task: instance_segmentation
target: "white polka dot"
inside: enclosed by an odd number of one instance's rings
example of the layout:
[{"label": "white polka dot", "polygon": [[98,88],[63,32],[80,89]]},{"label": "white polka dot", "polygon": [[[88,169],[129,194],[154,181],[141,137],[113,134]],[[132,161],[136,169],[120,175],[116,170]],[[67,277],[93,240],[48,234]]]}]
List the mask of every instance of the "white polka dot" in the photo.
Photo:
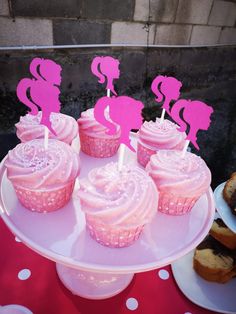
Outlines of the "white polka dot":
[{"label": "white polka dot", "polygon": [[193,314],[190,312],[186,312],[183,314]]},{"label": "white polka dot", "polygon": [[22,269],[18,274],[18,278],[21,280],[27,280],[31,275],[31,271],[28,269]]},{"label": "white polka dot", "polygon": [[169,272],[167,270],[163,269],[159,270],[158,274],[161,279],[163,280],[167,280],[169,277]]},{"label": "white polka dot", "polygon": [[15,241],[17,242],[21,242],[21,240],[17,237],[15,237]]},{"label": "white polka dot", "polygon": [[138,301],[134,298],[129,298],[128,300],[127,298],[126,304],[127,308],[132,311],[136,310],[138,307]]}]

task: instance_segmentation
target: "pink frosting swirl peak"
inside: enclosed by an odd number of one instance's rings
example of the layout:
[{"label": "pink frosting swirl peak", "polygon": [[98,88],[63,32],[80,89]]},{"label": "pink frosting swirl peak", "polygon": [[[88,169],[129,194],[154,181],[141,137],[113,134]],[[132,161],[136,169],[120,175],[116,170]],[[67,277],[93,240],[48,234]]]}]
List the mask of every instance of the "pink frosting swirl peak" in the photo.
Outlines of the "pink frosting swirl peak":
[{"label": "pink frosting swirl peak", "polygon": [[128,165],[123,166],[122,171],[119,173],[117,163],[110,163],[103,167],[94,169],[89,173],[88,178],[80,180],[80,189],[78,193],[81,201],[82,209],[85,213],[90,215],[104,223],[108,224],[114,227],[133,227],[145,224],[150,221],[155,214],[157,209],[158,197],[158,193],[154,183],[150,177],[140,168]]}]

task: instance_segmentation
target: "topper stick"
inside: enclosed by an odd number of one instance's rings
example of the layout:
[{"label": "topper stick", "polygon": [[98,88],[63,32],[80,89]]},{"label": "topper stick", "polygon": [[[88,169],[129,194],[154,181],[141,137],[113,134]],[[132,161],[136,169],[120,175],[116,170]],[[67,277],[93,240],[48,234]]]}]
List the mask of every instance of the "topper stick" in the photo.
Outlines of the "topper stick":
[{"label": "topper stick", "polygon": [[160,120],[160,124],[162,124],[164,120],[166,110],[164,109],[162,109],[162,112]]},{"label": "topper stick", "polygon": [[110,97],[110,89],[107,89],[107,97]]},{"label": "topper stick", "polygon": [[123,144],[121,143],[119,150],[118,166],[118,171],[120,172],[122,169],[123,164],[124,164],[125,148],[125,144]]},{"label": "topper stick", "polygon": [[46,151],[48,149],[48,145],[49,131],[47,127],[45,125],[44,130],[44,147]]},{"label": "topper stick", "polygon": [[185,143],[184,147],[182,151],[181,157],[184,157],[190,142],[190,140],[186,140]]}]

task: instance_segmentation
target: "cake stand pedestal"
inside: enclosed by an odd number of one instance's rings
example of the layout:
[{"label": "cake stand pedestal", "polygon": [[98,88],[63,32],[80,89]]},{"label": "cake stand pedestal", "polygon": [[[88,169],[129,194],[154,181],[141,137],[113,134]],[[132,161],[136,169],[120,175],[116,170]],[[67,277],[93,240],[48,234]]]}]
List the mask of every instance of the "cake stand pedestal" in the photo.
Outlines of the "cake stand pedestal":
[{"label": "cake stand pedestal", "polygon": [[[45,257],[56,262],[57,273],[65,286],[74,294],[91,299],[103,299],[116,295],[126,288],[132,280],[134,273],[144,272],[165,266],[193,250],[206,236],[213,222],[215,209],[211,188],[200,198],[190,213],[182,216],[170,216],[158,212],[150,224],[146,225],[139,239],[131,247],[121,248],[109,248],[101,245],[91,238],[86,228],[85,217],[80,208],[80,203],[76,195],[76,186],[71,200],[63,209],[47,214],[32,212],[26,209],[19,203],[12,185],[7,178],[3,160],[0,166],[0,199],[1,217],[12,232],[25,244],[33,250]],[[98,159],[86,156],[80,152],[82,168],[80,177],[84,177],[92,168],[103,165],[108,162],[117,160],[117,155],[112,158]],[[135,162],[135,155],[129,152],[128,161]]]}]

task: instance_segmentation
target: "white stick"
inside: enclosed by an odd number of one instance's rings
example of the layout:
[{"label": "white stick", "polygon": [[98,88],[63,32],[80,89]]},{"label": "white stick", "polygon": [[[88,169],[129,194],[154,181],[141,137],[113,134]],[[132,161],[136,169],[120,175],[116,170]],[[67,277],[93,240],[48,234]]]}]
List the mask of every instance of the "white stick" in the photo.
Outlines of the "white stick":
[{"label": "white stick", "polygon": [[187,150],[188,146],[190,142],[191,141],[187,140],[185,141],[185,145],[182,151],[182,153],[181,157],[184,157]]},{"label": "white stick", "polygon": [[125,145],[123,144],[121,144],[119,150],[118,166],[118,171],[120,172],[122,169],[122,167],[124,163],[125,149]]},{"label": "white stick", "polygon": [[44,147],[46,151],[48,149],[48,145],[49,131],[47,127],[45,125],[44,130]]},{"label": "white stick", "polygon": [[164,109],[162,109],[162,112],[160,120],[160,124],[162,124],[163,123],[166,110]]},{"label": "white stick", "polygon": [[110,89],[107,89],[107,97],[110,97]]}]

